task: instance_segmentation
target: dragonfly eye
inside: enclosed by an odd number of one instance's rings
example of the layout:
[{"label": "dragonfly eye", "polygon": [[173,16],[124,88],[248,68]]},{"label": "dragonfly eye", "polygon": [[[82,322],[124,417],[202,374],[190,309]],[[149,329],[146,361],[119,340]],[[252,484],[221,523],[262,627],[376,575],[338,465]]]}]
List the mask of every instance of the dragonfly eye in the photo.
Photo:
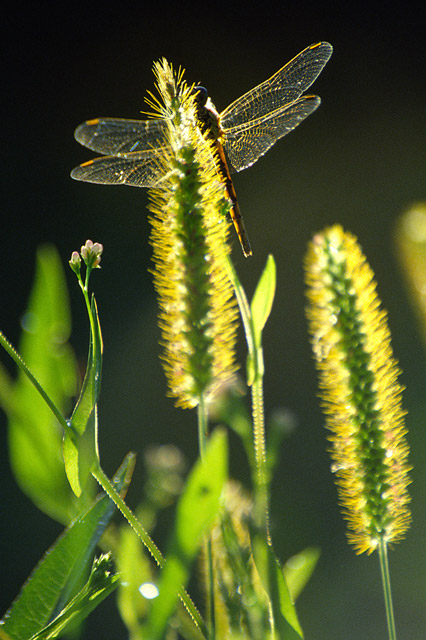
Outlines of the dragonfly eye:
[{"label": "dragonfly eye", "polygon": [[208,93],[206,88],[202,86],[195,86],[192,92],[194,95],[197,102],[203,106],[206,104],[208,97]]}]

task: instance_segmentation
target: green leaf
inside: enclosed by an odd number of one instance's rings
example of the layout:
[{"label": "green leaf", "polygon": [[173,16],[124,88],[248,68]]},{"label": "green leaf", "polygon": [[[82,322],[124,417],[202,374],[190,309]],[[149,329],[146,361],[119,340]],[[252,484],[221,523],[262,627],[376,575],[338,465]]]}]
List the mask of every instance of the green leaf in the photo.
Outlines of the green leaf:
[{"label": "green leaf", "polygon": [[102,368],[102,355],[103,347],[101,331],[96,302],[94,297],[92,297],[90,313],[91,315],[91,321],[90,325],[91,333],[90,345],[85,377],[80,394],[72,415],[71,421],[73,429],[81,436],[86,429],[89,418],[99,398]]},{"label": "green leaf", "polygon": [[161,573],[159,584],[159,596],[153,603],[145,636],[151,640],[160,640],[164,635],[168,621],[176,606],[180,587],[185,585],[189,577],[191,567],[205,535],[213,524],[220,507],[220,496],[227,477],[227,446],[226,433],[218,428],[209,439],[203,462],[199,459],[192,469],[183,492],[178,503],[174,530],[170,543],[165,565]]},{"label": "green leaf", "polygon": [[[16,383],[12,384],[5,408],[9,418],[9,448],[11,465],[18,484],[27,496],[44,512],[61,522],[67,523],[81,510],[70,489],[64,470],[62,451],[62,430],[46,403],[24,374],[20,370]],[[75,395],[77,384],[77,369],[74,356],[68,344],[71,327],[66,283],[62,267],[55,248],[51,246],[41,246],[37,252],[35,277],[27,309],[22,320],[23,330],[19,347],[22,357],[57,407],[64,413],[70,410],[70,398]]]},{"label": "green leaf", "polygon": [[276,266],[273,256],[269,255],[263,272],[257,286],[250,306],[254,331],[255,345],[258,348],[261,344],[261,335],[271,311],[275,294],[276,284]]},{"label": "green leaf", "polygon": [[99,463],[97,436],[98,427],[97,414],[97,403],[100,392],[102,365],[102,353],[103,347],[99,320],[96,303],[93,296],[91,307],[91,338],[86,373],[80,394],[71,418],[70,425],[75,437],[65,434],[63,452],[67,477],[75,495],[80,496],[94,465]]},{"label": "green leaf", "polygon": [[269,255],[263,272],[260,278],[253,297],[250,307],[250,326],[251,338],[248,342],[249,350],[246,366],[247,372],[247,385],[252,386],[255,380],[264,375],[264,368],[262,344],[262,332],[271,311],[275,294],[276,282],[276,266],[273,256]]},{"label": "green leaf", "polygon": [[[42,630],[66,605],[75,594],[85,577],[96,545],[110,520],[115,508],[109,497],[104,495],[87,512],[79,516],[75,522],[64,532],[46,553],[32,573],[3,619],[0,629],[14,640],[27,640]],[[133,458],[128,456],[120,468],[114,481],[120,491],[130,480],[128,470],[133,463]]]},{"label": "green leaf", "polygon": [[257,534],[252,537],[252,545],[253,555],[256,567],[267,596],[270,600],[276,640],[299,640],[303,639],[303,633],[298,620],[296,610],[293,603],[279,562],[275,556],[271,547],[264,538]]},{"label": "green leaf", "polygon": [[31,640],[52,640],[73,630],[80,625],[97,606],[111,593],[116,589],[119,583],[120,575],[112,573],[113,566],[110,554],[104,554],[94,561],[88,581],[75,597],[70,601],[56,618],[39,632],[33,635]]},{"label": "green leaf", "polygon": [[284,576],[293,600],[296,600],[299,595],[309,580],[315,568],[320,556],[320,550],[315,547],[311,547],[305,549],[301,552],[291,557],[284,565]]}]

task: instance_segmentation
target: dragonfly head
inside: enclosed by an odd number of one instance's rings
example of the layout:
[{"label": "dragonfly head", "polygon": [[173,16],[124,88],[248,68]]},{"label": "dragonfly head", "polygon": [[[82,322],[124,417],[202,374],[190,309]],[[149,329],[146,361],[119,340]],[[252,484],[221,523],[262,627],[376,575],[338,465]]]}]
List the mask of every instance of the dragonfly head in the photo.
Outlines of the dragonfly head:
[{"label": "dragonfly head", "polygon": [[208,98],[208,92],[206,88],[202,86],[197,86],[193,88],[192,93],[195,97],[196,102],[202,106],[205,106]]}]

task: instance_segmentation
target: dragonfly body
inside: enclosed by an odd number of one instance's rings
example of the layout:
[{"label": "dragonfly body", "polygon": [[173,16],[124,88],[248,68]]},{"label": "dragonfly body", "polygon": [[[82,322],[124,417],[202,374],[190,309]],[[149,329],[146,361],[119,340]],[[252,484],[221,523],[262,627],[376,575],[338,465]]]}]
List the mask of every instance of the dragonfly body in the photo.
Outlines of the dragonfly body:
[{"label": "dragonfly body", "polygon": [[[239,98],[219,115],[203,87],[195,87],[199,126],[214,142],[217,151],[216,158],[218,176],[224,184],[232,206],[230,212],[245,256],[251,255],[251,248],[241,215],[231,175],[247,168],[256,162],[279,139],[291,131],[320,105],[320,97],[312,95],[302,95],[319,75],[332,54],[332,46],[326,42],[320,42],[306,48],[270,78]],[[130,120],[111,118],[96,118],[79,125],[75,132],[75,139],[87,148],[105,155],[88,161],[72,170],[71,176],[78,180],[103,184],[124,184],[142,187],[161,187],[158,157],[167,151],[164,140],[166,122],[160,119],[144,120]]]},{"label": "dragonfly body", "polygon": [[203,87],[199,86],[194,88],[194,92],[196,97],[195,102],[200,129],[210,138],[216,148],[217,156],[216,160],[217,166],[217,172],[221,180],[225,186],[226,191],[232,205],[230,211],[230,215],[236,231],[245,257],[252,255],[252,251],[250,243],[240,210],[235,190],[228,165],[223,145],[224,139],[224,133],[221,127],[220,120],[220,116],[208,95],[207,90]]}]

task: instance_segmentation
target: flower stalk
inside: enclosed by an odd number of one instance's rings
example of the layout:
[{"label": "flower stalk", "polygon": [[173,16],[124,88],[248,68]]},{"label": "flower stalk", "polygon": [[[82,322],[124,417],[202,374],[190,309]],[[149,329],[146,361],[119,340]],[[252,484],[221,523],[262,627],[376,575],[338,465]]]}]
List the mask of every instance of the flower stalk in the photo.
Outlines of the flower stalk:
[{"label": "flower stalk", "polygon": [[[237,311],[232,287],[227,270],[227,259],[230,252],[228,241],[229,222],[227,216],[230,206],[224,195],[224,186],[218,175],[214,147],[198,126],[193,88],[186,85],[182,78],[182,73],[175,74],[172,67],[164,59],[154,66],[160,100],[151,95],[149,103],[157,116],[164,118],[167,125],[164,148],[168,150],[159,160],[163,177],[157,189],[152,190],[150,203],[154,268],[153,273],[159,304],[159,322],[162,334],[163,360],[170,395],[176,398],[176,405],[185,408],[197,407],[200,457],[204,458],[208,434],[208,404],[222,385],[228,383],[236,372],[235,353]],[[211,540],[207,540],[209,611],[209,639],[215,638],[214,584]]]},{"label": "flower stalk", "polygon": [[269,543],[271,539],[269,527],[269,480],[266,469],[266,449],[263,392],[263,376],[264,372],[263,361],[263,354],[261,346],[256,339],[256,333],[253,322],[252,312],[245,292],[230,258],[228,258],[228,272],[234,288],[244,328],[248,351],[248,376],[251,389],[253,425],[253,440],[256,472],[254,478],[255,495],[254,514],[256,525],[263,530]]},{"label": "flower stalk", "polygon": [[407,487],[409,483],[408,446],[405,438],[404,413],[401,404],[402,388],[397,379],[400,372],[392,353],[386,312],[381,309],[372,272],[354,237],[339,226],[334,226],[315,236],[309,247],[306,259],[306,273],[308,305],[307,310],[313,349],[319,374],[319,387],[331,444],[332,469],[335,474],[341,508],[348,525],[348,539],[358,553],[379,550],[390,639],[395,638],[389,574],[387,563],[387,546],[403,538],[410,524],[409,497]]}]

